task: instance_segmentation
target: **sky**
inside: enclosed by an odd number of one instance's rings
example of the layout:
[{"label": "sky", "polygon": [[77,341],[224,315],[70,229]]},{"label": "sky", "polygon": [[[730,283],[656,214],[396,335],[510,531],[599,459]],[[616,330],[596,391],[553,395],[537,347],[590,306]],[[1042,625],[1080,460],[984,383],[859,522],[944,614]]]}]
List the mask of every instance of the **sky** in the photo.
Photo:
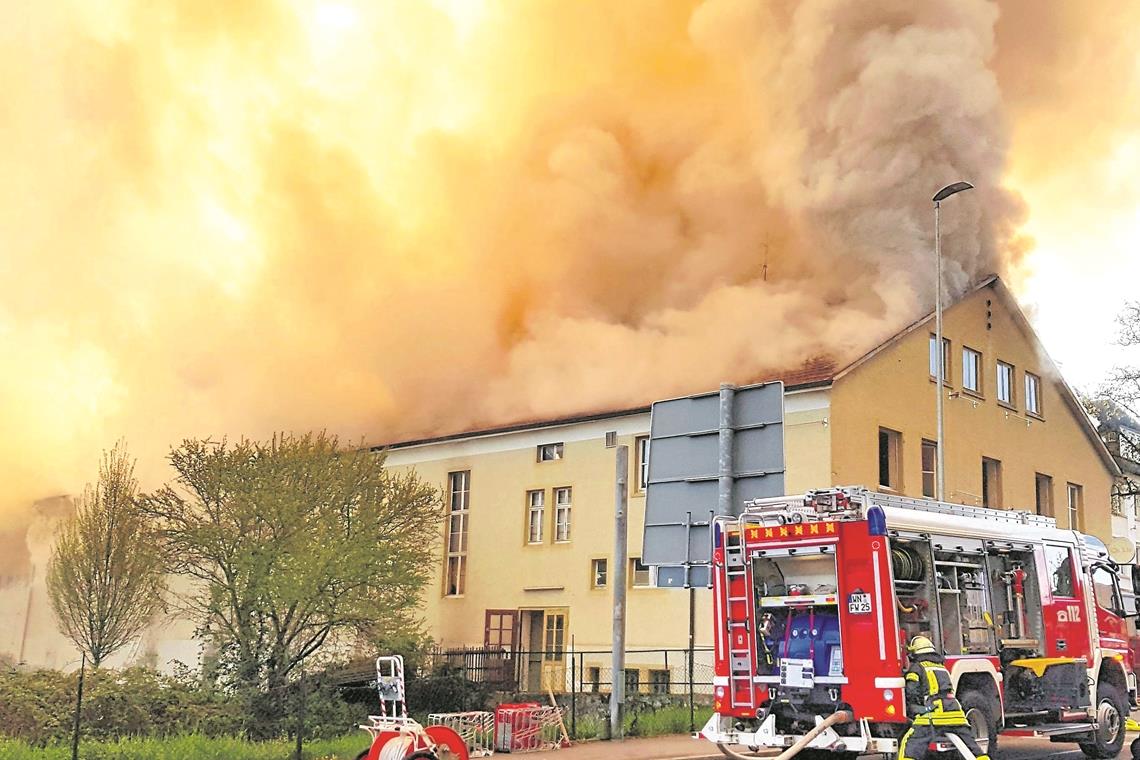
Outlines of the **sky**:
[{"label": "sky", "polygon": [[168,478],[164,455],[184,437],[267,436],[278,430],[330,429],[350,441],[376,442],[561,414],[620,407],[780,372],[813,357],[852,357],[931,307],[932,193],[944,184],[966,178],[978,188],[945,204],[946,281],[954,294],[994,271],[1006,278],[1072,385],[1091,389],[1122,355],[1112,346],[1115,315],[1140,275],[1140,61],[1131,31],[1140,27],[1140,1],[1108,0],[1093,5],[1032,0],[772,0],[593,1],[365,0],[10,0],[0,4],[0,77],[6,84],[0,131],[0,456],[0,512],[21,534],[33,500],[78,491],[96,473],[100,452],[121,439],[137,458],[144,488]]}]

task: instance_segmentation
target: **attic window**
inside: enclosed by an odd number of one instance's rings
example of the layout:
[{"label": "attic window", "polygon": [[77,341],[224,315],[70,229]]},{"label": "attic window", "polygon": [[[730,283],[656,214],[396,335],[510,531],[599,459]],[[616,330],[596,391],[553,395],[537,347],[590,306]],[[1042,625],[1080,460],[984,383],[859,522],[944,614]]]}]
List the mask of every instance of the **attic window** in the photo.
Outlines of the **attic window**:
[{"label": "attic window", "polygon": [[564,446],[562,442],[542,444],[537,447],[537,462],[543,462],[560,460],[563,458]]}]

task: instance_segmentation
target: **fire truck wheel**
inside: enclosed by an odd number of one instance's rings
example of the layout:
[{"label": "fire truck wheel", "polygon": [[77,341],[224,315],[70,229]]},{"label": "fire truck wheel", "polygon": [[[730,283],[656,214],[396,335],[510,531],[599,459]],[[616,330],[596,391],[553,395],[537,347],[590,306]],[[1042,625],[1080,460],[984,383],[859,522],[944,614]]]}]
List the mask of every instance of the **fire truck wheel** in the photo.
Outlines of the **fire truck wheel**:
[{"label": "fire truck wheel", "polygon": [[976,739],[989,756],[993,756],[996,752],[998,740],[998,707],[993,700],[982,691],[970,689],[966,689],[958,697]]},{"label": "fire truck wheel", "polygon": [[1124,723],[1127,712],[1127,701],[1118,688],[1109,683],[1101,682],[1098,686],[1097,719],[1099,727],[1095,735],[1095,741],[1091,743],[1083,743],[1078,746],[1087,757],[1104,759],[1116,757],[1122,749],[1125,741],[1125,728]]},{"label": "fire truck wheel", "polygon": [[1130,747],[1131,755],[1134,760],[1140,760],[1140,738],[1137,738],[1131,743]]}]

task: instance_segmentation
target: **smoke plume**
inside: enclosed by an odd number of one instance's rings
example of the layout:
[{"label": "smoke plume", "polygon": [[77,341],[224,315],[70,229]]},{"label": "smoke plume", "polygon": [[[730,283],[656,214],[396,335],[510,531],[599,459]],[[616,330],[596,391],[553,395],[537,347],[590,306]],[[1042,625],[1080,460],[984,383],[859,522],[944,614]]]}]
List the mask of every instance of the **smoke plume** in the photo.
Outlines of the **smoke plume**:
[{"label": "smoke plume", "polygon": [[968,178],[978,189],[956,198],[944,224],[949,288],[958,293],[985,273],[1014,271],[1025,244],[1016,235],[1026,212],[1004,182],[1009,150],[1009,116],[996,72],[998,5],[980,0],[612,2],[360,2],[356,0],[109,0],[104,3],[28,3],[6,8],[0,69],[5,88],[0,148],[7,181],[0,185],[0,480],[8,524],[34,498],[77,490],[94,475],[100,450],[124,436],[139,459],[144,486],[164,476],[161,457],[182,436],[265,435],[274,430],[321,428],[381,441],[547,415],[628,405],[794,367],[808,357],[850,358],[919,314],[931,301],[931,194],[944,183]]}]

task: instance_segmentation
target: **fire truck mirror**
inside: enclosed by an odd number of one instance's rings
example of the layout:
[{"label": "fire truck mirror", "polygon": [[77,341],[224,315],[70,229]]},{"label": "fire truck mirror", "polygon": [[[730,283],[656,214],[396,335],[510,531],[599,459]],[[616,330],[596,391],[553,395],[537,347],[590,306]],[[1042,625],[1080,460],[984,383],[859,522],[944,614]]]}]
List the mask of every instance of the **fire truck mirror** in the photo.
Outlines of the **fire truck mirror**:
[{"label": "fire truck mirror", "polygon": [[1140,565],[1133,564],[1129,566],[1131,570],[1132,592],[1133,614],[1140,616]]}]

